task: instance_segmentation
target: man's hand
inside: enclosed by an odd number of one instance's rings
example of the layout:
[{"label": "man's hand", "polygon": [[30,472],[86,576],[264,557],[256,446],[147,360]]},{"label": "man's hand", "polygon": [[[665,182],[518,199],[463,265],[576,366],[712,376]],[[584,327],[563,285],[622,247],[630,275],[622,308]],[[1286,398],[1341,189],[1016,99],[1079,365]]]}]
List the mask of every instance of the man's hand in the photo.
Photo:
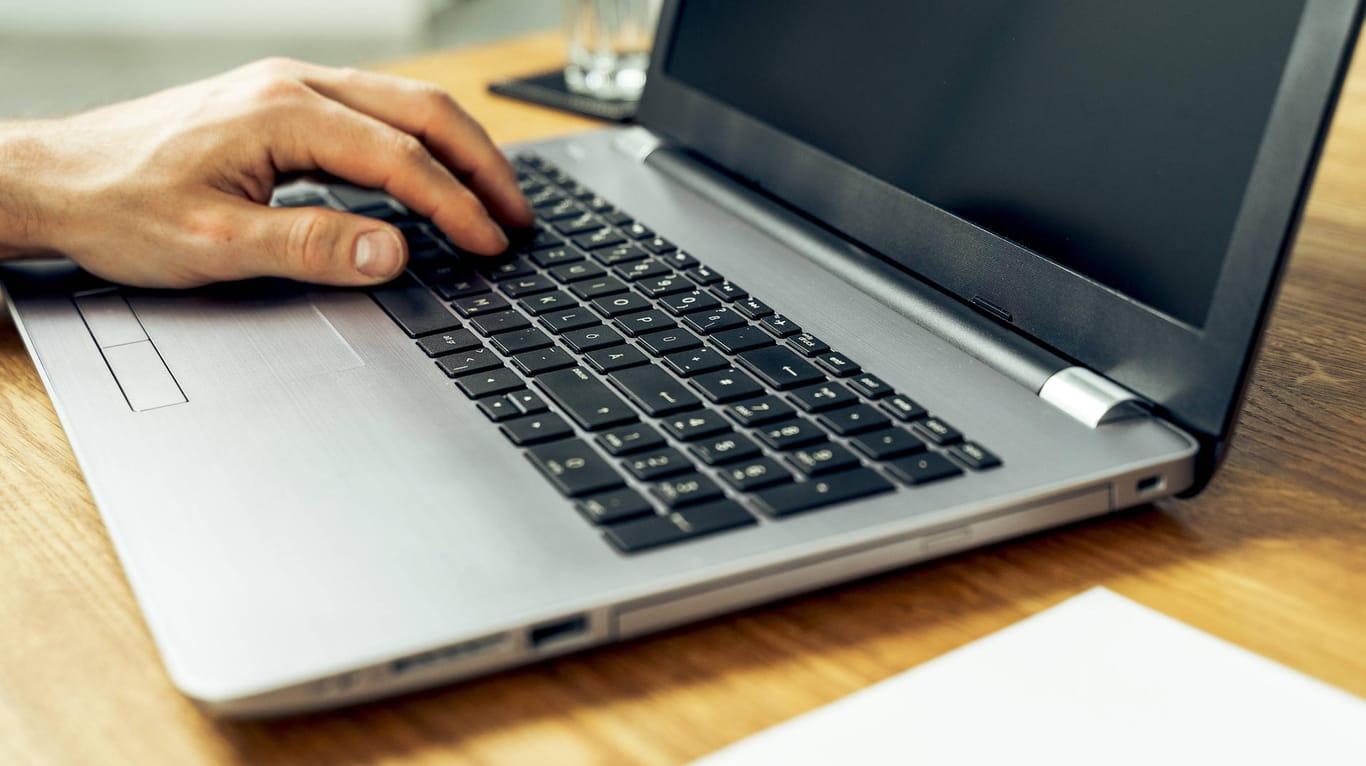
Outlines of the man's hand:
[{"label": "man's hand", "polygon": [[279,175],[318,169],[365,187],[383,188],[414,211],[428,217],[460,247],[479,254],[499,254],[509,242],[502,227],[529,227],[533,216],[510,167],[480,126],[439,88],[406,79],[285,60],[266,60],[199,82],[68,118],[0,125],[0,256],[42,252],[64,253],[88,270],[113,281],[142,286],[179,287],[259,276],[277,276],[335,285],[369,285],[394,277],[406,264],[406,246],[396,229],[380,221],[320,208],[274,209],[266,206]]}]

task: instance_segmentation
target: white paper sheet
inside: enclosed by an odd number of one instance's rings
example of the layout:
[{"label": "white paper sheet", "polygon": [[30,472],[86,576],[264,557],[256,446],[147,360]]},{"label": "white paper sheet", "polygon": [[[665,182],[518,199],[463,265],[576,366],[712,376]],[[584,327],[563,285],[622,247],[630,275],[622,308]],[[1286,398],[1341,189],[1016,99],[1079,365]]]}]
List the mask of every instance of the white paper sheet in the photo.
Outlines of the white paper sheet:
[{"label": "white paper sheet", "polygon": [[918,764],[1229,764],[1366,765],[1366,701],[1322,683],[1183,624],[1100,587],[897,676],[749,738],[699,761],[699,766]]}]

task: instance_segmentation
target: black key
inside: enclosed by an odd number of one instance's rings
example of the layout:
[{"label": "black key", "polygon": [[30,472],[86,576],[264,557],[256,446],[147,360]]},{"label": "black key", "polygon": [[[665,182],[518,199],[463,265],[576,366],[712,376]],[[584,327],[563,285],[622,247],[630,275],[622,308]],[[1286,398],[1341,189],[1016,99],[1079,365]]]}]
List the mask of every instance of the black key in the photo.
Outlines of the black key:
[{"label": "black key", "polygon": [[719,283],[724,282],[725,278],[719,273],[704,265],[701,265],[691,270],[685,272],[689,279],[702,286],[707,286]]},{"label": "black key", "polygon": [[499,296],[491,295],[478,295],[460,298],[453,301],[453,305],[462,316],[472,317],[509,309],[511,304]]},{"label": "black key", "polygon": [[523,414],[533,414],[548,411],[548,406],[541,397],[530,391],[522,390],[508,394],[507,398],[514,403]]},{"label": "black key", "polygon": [[792,481],[792,474],[779,463],[771,458],[759,457],[728,466],[718,472],[718,477],[735,489],[742,492],[751,492],[758,489]]},{"label": "black key", "polygon": [[736,328],[746,326],[746,320],[727,307],[722,306],[710,310],[691,313],[684,316],[682,320],[682,324],[700,334],[705,335]]},{"label": "black key", "polygon": [[924,442],[901,428],[888,428],[855,436],[850,439],[850,445],[871,459],[880,461],[924,451],[926,448]]},{"label": "black key", "polygon": [[780,338],[786,338],[801,333],[801,328],[782,314],[775,314],[759,319],[760,327],[775,337]]},{"label": "black key", "polygon": [[681,271],[691,269],[697,267],[699,263],[696,258],[685,252],[681,251],[676,251],[658,255],[659,260]]},{"label": "black key", "polygon": [[554,333],[558,334],[572,330],[599,324],[599,319],[589,309],[582,307],[548,313],[539,318],[540,323]]},{"label": "black key", "polygon": [[644,225],[638,222],[621,225],[621,229],[625,234],[633,239],[638,239],[653,238],[654,232]]},{"label": "black key", "polygon": [[659,482],[649,489],[652,494],[671,509],[722,498],[724,492],[709,478],[699,473],[693,473]]},{"label": "black key", "polygon": [[653,355],[657,356],[702,347],[700,339],[688,332],[679,328],[674,328],[640,335],[638,339],[642,348]]},{"label": "black key", "polygon": [[508,310],[475,316],[470,321],[470,326],[476,331],[486,337],[502,333],[529,328],[531,323],[523,316],[515,311]]},{"label": "black key", "polygon": [[810,422],[797,418],[765,425],[755,432],[759,439],[773,449],[785,451],[825,441],[827,436]]},{"label": "black key", "polygon": [[693,464],[679,450],[667,448],[658,451],[629,458],[623,462],[624,468],[641,481],[652,481],[694,470]]},{"label": "black key", "polygon": [[591,253],[593,258],[605,266],[615,266],[641,260],[647,258],[649,254],[634,243],[622,242],[614,245],[600,247]]},{"label": "black key", "polygon": [[578,362],[561,348],[552,347],[524,352],[513,357],[514,364],[525,374],[532,376],[572,366]]},{"label": "black key", "polygon": [[892,394],[893,390],[885,381],[874,375],[865,372],[854,376],[846,383],[857,393],[870,399],[878,399]]},{"label": "black key", "polygon": [[939,418],[931,417],[915,423],[912,427],[916,434],[934,444],[942,446],[953,444],[962,441],[963,437],[960,432]]},{"label": "black key", "polygon": [[561,291],[557,290],[552,292],[532,296],[519,301],[519,306],[529,314],[537,316],[555,311],[578,306],[578,302],[567,294]]},{"label": "black key", "polygon": [[763,396],[754,399],[734,404],[725,408],[726,414],[743,426],[753,427],[789,418],[795,416],[795,410],[783,401],[773,396]]},{"label": "black key", "polygon": [[612,227],[604,227],[591,232],[578,235],[573,238],[574,244],[583,250],[590,251],[599,248],[608,247],[625,242],[625,237]]},{"label": "black key", "polygon": [[327,206],[327,202],[320,194],[310,191],[298,191],[291,194],[282,194],[277,196],[274,201],[276,207],[287,207],[291,208],[300,207]]},{"label": "black key", "polygon": [[573,262],[580,261],[585,257],[578,251],[568,246],[553,248],[532,253],[529,257],[538,267],[547,268]]},{"label": "black key", "polygon": [[547,269],[550,276],[559,282],[567,284],[586,279],[590,279],[604,276],[606,272],[598,266],[585,261],[569,263],[562,263]]},{"label": "black key", "polygon": [[774,344],[772,338],[752,325],[712,334],[711,340],[719,349],[729,354],[734,354]]},{"label": "black key", "polygon": [[625,345],[620,345],[597,350],[589,353],[584,356],[585,361],[596,371],[600,373],[608,373],[623,369],[648,363],[650,359],[641,352],[633,347]]},{"label": "black key", "polygon": [[709,294],[696,291],[685,293],[679,293],[666,296],[659,299],[659,303],[668,313],[678,316],[692,312],[713,309],[720,306],[719,300]]},{"label": "black key", "polygon": [[480,348],[445,356],[436,360],[436,364],[447,376],[452,378],[501,367],[501,363],[493,353],[484,348]]},{"label": "black key", "polygon": [[395,222],[405,218],[404,212],[388,202],[381,201],[369,204],[365,204],[350,210],[355,214],[386,221]]},{"label": "black key", "polygon": [[601,228],[604,224],[594,213],[588,210],[584,211],[575,216],[563,218],[554,221],[554,227],[560,234],[568,236],[575,235]]},{"label": "black key", "polygon": [[728,499],[676,510],[666,515],[649,516],[624,521],[606,527],[605,536],[617,549],[625,553],[631,553],[663,545],[686,541],[707,535],[756,523],[754,518],[738,504]]},{"label": "black key", "polygon": [[701,402],[676,379],[654,364],[615,371],[608,379],[626,393],[631,400],[652,417],[660,417],[701,406]]},{"label": "black key", "polygon": [[522,330],[500,334],[491,339],[490,343],[495,350],[505,355],[512,355],[553,345],[552,340],[543,332],[534,328],[527,328]]},{"label": "black key", "polygon": [[533,447],[525,453],[535,466],[565,495],[575,497],[599,493],[604,490],[621,486],[623,482],[619,474],[586,443],[578,439],[570,439]]},{"label": "black key", "polygon": [[506,397],[484,399],[478,405],[478,409],[493,422],[501,422],[514,417],[519,417],[523,414],[512,400]]},{"label": "black key", "polygon": [[670,267],[655,260],[644,260],[616,266],[614,270],[621,278],[633,282],[651,278],[655,278],[674,273]]},{"label": "black key", "polygon": [[599,349],[622,344],[625,340],[614,330],[601,326],[594,326],[566,332],[560,338],[570,350],[580,354]]},{"label": "black key", "polygon": [[860,372],[860,367],[842,354],[834,353],[827,353],[817,356],[814,360],[817,366],[836,377],[847,377]]},{"label": "black key", "polygon": [[801,333],[788,339],[787,343],[794,350],[806,357],[810,357],[825,353],[830,350],[829,346],[815,336],[808,333]]},{"label": "black key", "polygon": [[476,264],[476,269],[488,279],[494,282],[502,282],[532,275],[536,273],[530,265],[519,259],[489,258],[491,259],[481,259]]},{"label": "black key", "polygon": [[517,446],[525,446],[557,440],[572,436],[573,430],[559,415],[552,413],[526,416],[503,423],[499,429]]},{"label": "black key", "polygon": [[613,456],[625,455],[645,450],[664,447],[666,443],[662,435],[650,425],[638,423],[612,429],[597,436],[597,442]]},{"label": "black key", "polygon": [[654,508],[641,494],[629,489],[621,489],[588,498],[576,504],[576,508],[591,522],[597,524],[610,524],[627,519],[653,514]]},{"label": "black key", "polygon": [[890,461],[886,466],[895,478],[912,485],[918,485],[962,474],[962,470],[942,455],[934,452],[927,452],[922,454]]},{"label": "black key", "polygon": [[[604,221],[609,224],[620,228],[633,223],[631,216],[622,211],[617,210],[615,211],[602,211],[601,215]],[[594,208],[590,200],[589,207]]]},{"label": "black key", "polygon": [[417,344],[428,357],[435,357],[479,347],[481,343],[473,334],[466,330],[455,330],[450,332],[427,336],[418,340]]},{"label": "black key", "polygon": [[730,431],[730,424],[717,413],[705,409],[682,413],[663,419],[661,423],[669,434],[680,441],[693,441],[709,436]]},{"label": "black key", "polygon": [[501,287],[505,294],[514,299],[548,292],[554,290],[556,286],[554,282],[541,275],[534,275],[501,283]]},{"label": "black key", "polygon": [[570,291],[579,298],[585,300],[591,300],[627,292],[628,288],[624,283],[614,277],[605,276],[573,282],[569,287]]},{"label": "black key", "polygon": [[761,452],[760,447],[748,437],[734,432],[706,439],[689,446],[689,451],[704,464],[712,466],[758,456]]},{"label": "black key", "polygon": [[728,281],[723,281],[716,284],[710,288],[710,292],[718,298],[724,301],[729,302],[748,297],[748,293],[737,285]]},{"label": "black key", "polygon": [[826,382],[804,387],[791,391],[790,396],[791,400],[805,412],[817,412],[847,406],[858,402],[858,398],[854,395],[844,386],[839,383]]},{"label": "black key", "polygon": [[881,408],[897,419],[904,422],[914,421],[927,416],[926,410],[919,404],[901,394],[895,394],[884,399],[880,404]]},{"label": "black key", "polygon": [[544,221],[551,222],[580,215],[585,210],[573,199],[557,193],[546,195],[535,195],[542,203],[535,205],[537,217]]},{"label": "black key", "polygon": [[514,372],[502,367],[466,375],[456,380],[456,385],[467,397],[474,399],[507,393],[524,387],[524,383]]},{"label": "black key", "polygon": [[369,293],[379,305],[399,326],[409,337],[417,337],[459,328],[461,323],[427,288],[418,284],[409,277],[404,277],[394,282],[374,288]]},{"label": "black key", "polygon": [[825,375],[789,350],[781,347],[769,347],[743,352],[736,357],[738,362],[753,372],[762,380],[771,386],[780,390],[785,390],[825,381]]},{"label": "black key", "polygon": [[895,486],[867,467],[852,470],[804,482],[756,491],[752,496],[760,509],[770,516],[779,517],[892,490]]},{"label": "black key", "polygon": [[829,411],[817,417],[817,423],[841,437],[879,429],[890,425],[890,420],[876,409],[866,404],[858,405]]},{"label": "black key", "polygon": [[528,202],[535,208],[538,216],[553,209],[562,203],[571,202],[553,187],[546,187],[538,191],[527,195]]},{"label": "black key", "polygon": [[441,298],[448,301],[491,292],[491,287],[488,282],[477,276],[456,279],[439,281],[434,286]]},{"label": "black key", "polygon": [[660,310],[651,310],[618,318],[613,325],[629,337],[634,337],[664,329],[676,327],[675,321]]},{"label": "black key", "polygon": [[651,298],[657,298],[667,295],[690,291],[694,288],[693,284],[681,276],[671,273],[667,275],[640,280],[636,284],[637,289]]},{"label": "black key", "polygon": [[975,470],[983,470],[1001,465],[1001,461],[998,457],[974,442],[964,442],[948,449],[949,454]]},{"label": "black key", "polygon": [[664,254],[672,252],[676,249],[675,245],[661,237],[657,236],[641,240],[641,244],[655,254]]},{"label": "black key", "polygon": [[859,465],[858,458],[842,446],[831,443],[824,443],[796,450],[788,456],[788,461],[802,473],[809,476],[815,476],[845,470]]},{"label": "black key", "polygon": [[592,306],[598,313],[610,318],[647,310],[653,308],[653,304],[647,299],[635,293],[624,293],[624,294],[601,297],[592,301]]},{"label": "black key", "polygon": [[729,367],[729,360],[713,350],[705,348],[700,348],[666,355],[663,359],[666,367],[678,375],[685,377]]},{"label": "black key", "polygon": [[635,421],[638,415],[623,400],[603,384],[579,366],[546,373],[535,378],[535,383],[553,401],[566,411],[577,424],[586,430],[593,431]]},{"label": "black key", "polygon": [[765,393],[765,389],[746,373],[733,368],[728,368],[720,371],[701,374],[692,379],[692,385],[703,393],[708,400],[717,403],[726,403],[754,397]]},{"label": "black key", "polygon": [[743,299],[736,301],[734,305],[737,311],[751,319],[757,319],[771,315],[775,312],[765,303],[753,297],[748,297]]}]

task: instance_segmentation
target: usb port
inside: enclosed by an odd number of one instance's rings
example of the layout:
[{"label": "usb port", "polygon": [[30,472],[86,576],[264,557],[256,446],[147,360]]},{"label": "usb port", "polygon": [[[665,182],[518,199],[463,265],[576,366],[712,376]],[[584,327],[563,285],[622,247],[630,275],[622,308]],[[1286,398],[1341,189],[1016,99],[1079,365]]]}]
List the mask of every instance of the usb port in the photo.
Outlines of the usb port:
[{"label": "usb port", "polygon": [[587,616],[583,615],[576,616],[532,627],[528,634],[528,640],[531,648],[536,649],[563,642],[586,634],[588,626]]}]

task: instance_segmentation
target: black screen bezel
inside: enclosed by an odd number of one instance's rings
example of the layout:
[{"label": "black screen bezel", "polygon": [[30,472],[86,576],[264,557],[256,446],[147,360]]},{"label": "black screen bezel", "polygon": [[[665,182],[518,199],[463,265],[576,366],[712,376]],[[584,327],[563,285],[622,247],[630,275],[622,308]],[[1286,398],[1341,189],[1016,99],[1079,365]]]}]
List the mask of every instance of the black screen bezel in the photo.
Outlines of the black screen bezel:
[{"label": "black screen bezel", "polygon": [[1272,288],[1290,248],[1316,159],[1361,18],[1361,0],[1308,0],[1287,59],[1203,327],[1189,326],[880,180],[668,75],[666,67],[682,0],[666,0],[637,119],[641,124],[790,204],[895,265],[932,282],[970,305],[975,298],[1007,313],[1012,327],[1058,352],[1117,381],[1150,400],[1175,421],[1218,442],[1226,438],[1274,292]]}]

